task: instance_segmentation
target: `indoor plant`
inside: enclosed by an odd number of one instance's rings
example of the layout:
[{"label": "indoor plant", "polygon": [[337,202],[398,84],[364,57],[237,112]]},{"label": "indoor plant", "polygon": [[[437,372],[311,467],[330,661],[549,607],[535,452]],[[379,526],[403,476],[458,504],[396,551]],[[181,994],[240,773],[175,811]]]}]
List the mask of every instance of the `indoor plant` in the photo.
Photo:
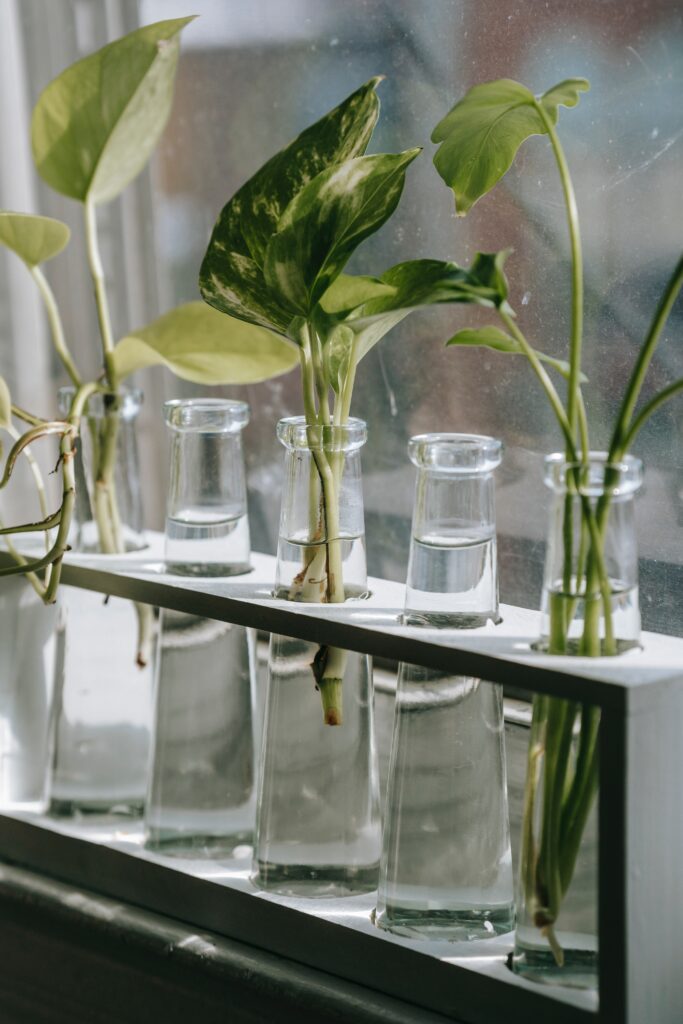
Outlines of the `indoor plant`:
[{"label": "indoor plant", "polygon": [[[319,487],[312,490],[309,514],[309,535],[330,538],[315,549],[303,546],[301,567],[286,596],[299,600],[341,603],[346,598],[338,529],[340,484],[345,460],[325,452],[325,437],[349,422],[353,385],[361,360],[386,333],[417,307],[454,302],[505,307],[501,258],[478,253],[467,271],[448,261],[421,259],[399,263],[377,277],[346,275],[343,269],[356,248],[390,218],[400,199],[408,166],[419,154],[418,148],[395,154],[364,155],[378,117],[377,78],[371,79],[269,160],[226,204],[215,227],[200,273],[200,288],[206,302],[227,314],[271,330],[296,344],[300,359],[304,417],[311,436],[319,438],[314,455]],[[312,665],[327,724],[338,725],[342,720],[341,682],[345,653],[321,647]]]},{"label": "indoor plant", "polygon": [[[44,303],[55,349],[75,390],[65,421],[53,421],[12,405],[6,383],[0,384],[0,425],[7,428],[13,416],[33,428],[17,439],[0,486],[7,482],[19,452],[42,436],[61,434],[61,465],[65,483],[62,508],[51,517],[45,510],[44,522],[6,529],[5,533],[59,527],[58,537],[47,556],[0,570],[5,575],[48,567],[45,598],[53,599],[72,515],[74,482],[71,467],[73,443],[89,398],[99,392],[108,407],[116,408],[120,386],[130,374],[149,365],[164,364],[180,377],[202,384],[241,383],[257,381],[288,370],[296,360],[292,350],[269,332],[217,316],[201,302],[186,303],[116,342],[112,333],[104,272],[99,251],[96,218],[97,207],[115,198],[146,165],[164,128],[170,112],[181,31],[192,17],[161,22],[138,29],[69,67],[46,87],[35,106],[32,122],[32,145],[37,170],[49,186],[82,203],[87,243],[87,266],[93,283],[100,333],[102,373],[95,381],[84,380],[69,351],[55,297],[40,265],[58,255],[68,243],[70,232],[66,225],[51,218],[0,211],[0,241],[26,264]],[[93,488],[95,512],[102,552],[120,552],[123,541],[117,528],[116,497],[112,490],[113,464],[117,425],[114,417],[105,424]]]},{"label": "indoor plant", "polygon": [[[72,384],[59,420],[51,420],[12,403],[6,383],[0,381],[0,425],[15,436],[0,487],[8,483],[18,456],[42,436],[59,435],[63,496],[59,510],[49,513],[40,479],[35,475],[43,507],[41,521],[3,527],[5,535],[57,529],[44,555],[20,555],[14,542],[7,543],[14,563],[0,568],[0,576],[24,573],[46,602],[54,601],[64,552],[73,541],[72,520],[77,503],[84,507],[94,526],[90,549],[106,554],[122,553],[127,547],[125,515],[116,484],[117,463],[130,449],[123,443],[131,406],[140,403],[122,384],[133,372],[156,363],[165,365],[180,377],[202,384],[255,382],[289,370],[296,361],[296,349],[266,329],[223,317],[199,301],[182,305],[117,341],[113,338],[105,277],[99,250],[96,217],[98,206],[115,198],[146,165],[163,130],[170,111],[181,31],[192,18],[181,18],[142,27],[67,68],[41,93],[32,116],[32,147],[37,170],[48,185],[83,205],[88,268],[94,291],[101,342],[101,375],[86,381],[69,350],[56,298],[40,265],[60,254],[69,241],[69,228],[52,218],[0,211],[0,242],[23,260],[43,299],[55,349]],[[89,734],[76,744],[69,721],[63,731],[57,722],[55,765],[66,748],[108,749],[107,774],[112,764],[130,762],[110,729],[112,743]],[[135,605],[138,628],[137,661],[141,669],[148,663],[153,617],[150,606]],[[89,660],[92,649],[72,659],[88,677],[89,707],[100,709],[96,688],[107,684]],[[135,678],[127,698],[147,706],[146,688]],[[144,743],[138,742],[139,752],[136,787],[144,791]],[[71,702],[74,723],[87,723],[89,712]],[[88,628],[70,630],[72,642],[87,641]],[[20,437],[14,421],[27,423],[30,428]],[[80,761],[73,773],[85,776],[89,771]],[[108,604],[109,619],[122,602]],[[104,650],[108,668],[115,676],[114,663]],[[84,448],[91,461],[78,464]],[[132,473],[128,467],[119,477],[126,481]],[[144,677],[151,687],[151,671]]]},{"label": "indoor plant", "polygon": [[[447,344],[484,346],[498,351],[525,355],[542,386],[562,432],[565,451],[548,462],[548,474],[558,482],[554,536],[548,555],[560,564],[546,570],[544,646],[553,654],[614,655],[638,642],[638,611],[625,617],[618,615],[624,589],[618,568],[620,556],[635,558],[624,551],[623,512],[639,483],[639,466],[627,453],[642,425],[663,403],[683,389],[683,379],[677,379],[637,409],[644,378],[667,319],[683,281],[683,259],[679,260],[662,296],[624,392],[606,453],[592,453],[582,391],[583,271],[577,204],[567,162],[556,129],[559,105],[574,107],[589,86],[585,78],[565,80],[538,97],[516,81],[500,80],[473,87],[438,124],[431,138],[441,144],[434,158],[437,169],[455,195],[456,213],[463,215],[502,178],[511,165],[519,147],[530,135],[547,135],[558,167],[565,202],[571,249],[571,323],[568,364],[558,366],[567,380],[565,403],[506,303],[507,285],[501,270],[498,313],[503,325],[461,330]],[[533,705],[518,901],[537,930],[537,941],[530,943],[519,931],[514,966],[531,976],[570,979],[574,970],[581,984],[594,982],[598,959],[586,950],[566,949],[558,934],[558,919],[571,883],[582,836],[598,789],[599,709],[537,695]],[[633,579],[627,581],[632,600]],[[497,254],[501,265],[507,253]]]}]

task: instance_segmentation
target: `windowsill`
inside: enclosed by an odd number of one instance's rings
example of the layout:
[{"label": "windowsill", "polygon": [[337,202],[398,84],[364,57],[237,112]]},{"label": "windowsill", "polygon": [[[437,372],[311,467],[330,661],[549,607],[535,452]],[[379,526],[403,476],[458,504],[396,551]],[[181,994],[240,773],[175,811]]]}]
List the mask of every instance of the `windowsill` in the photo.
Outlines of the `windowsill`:
[{"label": "windowsill", "polygon": [[[0,852],[3,858],[78,887],[196,926],[444,1015],[461,1014],[465,1020],[492,1022],[508,1012],[511,1019],[553,1020],[554,1024],[594,1020],[598,1002],[596,994],[558,988],[547,989],[514,976],[505,966],[512,935],[474,944],[440,944],[404,939],[379,931],[371,921],[374,894],[333,901],[294,900],[257,891],[249,880],[250,858],[216,862],[159,856],[143,849],[141,825],[124,820],[66,822],[25,814],[0,816]],[[538,613],[505,605],[501,609],[503,623],[474,631],[437,631],[400,626],[404,587],[373,578],[370,599],[340,606],[296,604],[271,598],[274,558],[255,554],[253,573],[223,581],[181,578],[163,573],[161,535],[153,535],[147,550],[121,558],[70,555],[64,567],[64,583],[209,617],[438,668],[593,703],[624,721],[681,678],[683,640],[646,633],[642,648],[615,659],[556,658],[538,653],[529,648],[537,633]]]}]

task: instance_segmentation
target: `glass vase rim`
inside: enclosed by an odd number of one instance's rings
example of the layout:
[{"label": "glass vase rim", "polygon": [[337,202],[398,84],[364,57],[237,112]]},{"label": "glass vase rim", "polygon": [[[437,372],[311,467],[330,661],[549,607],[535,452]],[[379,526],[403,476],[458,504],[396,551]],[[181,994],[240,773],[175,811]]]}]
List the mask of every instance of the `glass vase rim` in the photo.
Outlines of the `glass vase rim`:
[{"label": "glass vase rim", "polygon": [[491,472],[501,464],[504,444],[501,440],[488,435],[454,432],[436,432],[415,435],[408,441],[408,452],[410,460],[418,469],[431,470],[458,475],[471,475]]},{"label": "glass vase rim", "polygon": [[[616,461],[608,461],[609,453],[605,451],[590,450],[586,461],[580,460],[568,460],[565,452],[555,452],[544,457],[544,483],[557,494],[564,494],[570,491],[584,496],[597,497],[605,493],[615,496],[623,496],[635,493],[641,487],[643,480],[643,461],[632,454],[626,454]],[[585,474],[580,481],[568,481],[569,474],[578,472]],[[610,470],[615,476],[610,482],[605,482],[605,470]]]},{"label": "glass vase rim", "polygon": [[284,446],[291,450],[318,450],[351,452],[360,449],[367,441],[367,425],[365,421],[352,416],[343,424],[320,425],[308,423],[305,416],[282,417],[278,422],[276,430],[277,437]]},{"label": "glass vase rim", "polygon": [[163,403],[164,418],[168,427],[177,431],[212,433],[234,433],[242,430],[250,420],[250,408],[247,402],[240,400],[212,397],[191,397],[187,398],[169,399]]},{"label": "glass vase rim", "polygon": [[[138,387],[122,385],[115,392],[97,391],[90,395],[85,404],[82,416],[100,419],[107,415],[117,415],[120,419],[129,420],[135,418],[141,409],[144,399],[144,391]],[[77,388],[72,384],[60,386],[57,392],[58,407],[62,415],[67,415],[73,398],[76,394]],[[106,403],[113,395],[119,400],[116,408],[106,407]]]}]

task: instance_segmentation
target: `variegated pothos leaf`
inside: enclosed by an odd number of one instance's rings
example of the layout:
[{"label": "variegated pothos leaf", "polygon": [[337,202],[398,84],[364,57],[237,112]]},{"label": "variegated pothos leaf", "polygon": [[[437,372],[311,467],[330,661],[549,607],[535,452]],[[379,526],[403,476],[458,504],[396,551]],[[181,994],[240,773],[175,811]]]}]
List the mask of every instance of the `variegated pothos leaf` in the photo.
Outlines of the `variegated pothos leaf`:
[{"label": "variegated pothos leaf", "polygon": [[267,247],[265,267],[266,283],[293,315],[309,316],[313,308],[342,269],[357,246],[383,224],[395,210],[404,186],[406,169],[419,153],[419,148],[399,154],[379,154],[354,158],[326,169],[301,190],[286,209]]},{"label": "variegated pothos leaf", "polygon": [[379,105],[375,90],[381,79],[376,76],[302,133],[290,144],[274,156],[246,183],[224,207],[215,226],[200,271],[200,290],[205,301],[220,310],[247,321],[286,334],[292,317],[266,285],[263,269],[268,242],[277,229],[281,216],[294,197],[325,168],[363,154],[368,144],[378,117]]}]

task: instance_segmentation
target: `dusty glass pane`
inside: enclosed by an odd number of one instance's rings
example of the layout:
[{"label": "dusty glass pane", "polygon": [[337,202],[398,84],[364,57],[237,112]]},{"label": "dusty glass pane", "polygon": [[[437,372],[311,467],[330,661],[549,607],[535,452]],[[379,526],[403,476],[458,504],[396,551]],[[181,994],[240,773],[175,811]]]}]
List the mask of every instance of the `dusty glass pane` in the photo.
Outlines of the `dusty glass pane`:
[{"label": "dusty glass pane", "polygon": [[[112,36],[135,20],[149,21],[194,11],[201,17],[186,30],[173,115],[152,169],[152,187],[140,199],[142,223],[156,234],[156,264],[144,271],[159,287],[162,307],[197,296],[196,275],[211,227],[224,202],[274,151],[372,74],[383,73],[381,124],[372,148],[391,150],[422,144],[426,151],[411,169],[401,207],[386,229],[360,249],[349,269],[377,274],[399,259],[429,255],[467,262],[477,249],[515,248],[508,266],[514,306],[530,338],[553,355],[565,354],[568,330],[568,245],[560,189],[547,140],[533,138],[504,182],[464,220],[454,218],[452,199],[432,166],[431,128],[472,83],[505,76],[523,81],[538,93],[566,76],[588,76],[593,86],[576,111],[562,111],[560,128],[578,193],[586,264],[586,389],[594,447],[602,447],[640,340],[681,245],[680,166],[683,138],[680,91],[683,74],[683,14],[668,0],[523,4],[507,0],[261,0],[257,3],[151,0],[119,4],[120,24],[102,25],[92,3],[60,0],[70,47],[107,30]],[[560,447],[560,437],[525,361],[482,352],[445,350],[442,343],[460,326],[484,319],[464,309],[416,313],[368,356],[359,376],[353,411],[369,420],[369,441],[364,457],[370,572],[404,578],[414,474],[406,456],[407,437],[420,431],[459,430],[493,433],[507,444],[498,489],[502,599],[531,606],[539,602],[546,500],[541,473],[542,454]],[[639,501],[642,603],[646,627],[682,631],[683,400],[679,399],[649,422],[634,450],[647,461],[646,489]],[[254,546],[274,551],[281,458],[273,431],[278,416],[300,411],[299,383],[296,374],[259,387],[216,391],[248,398],[254,415],[246,436]],[[652,368],[646,394],[683,374],[683,355],[677,341],[683,325],[683,304],[678,304]],[[114,271],[124,304],[134,302],[140,274],[118,261]],[[27,15],[27,52],[44,52],[43,25]],[[38,70],[37,89],[65,63],[59,45]],[[193,389],[166,378],[165,395],[190,394]],[[159,470],[148,478],[160,496],[165,485]],[[149,429],[150,445],[161,431],[160,415]]]}]

